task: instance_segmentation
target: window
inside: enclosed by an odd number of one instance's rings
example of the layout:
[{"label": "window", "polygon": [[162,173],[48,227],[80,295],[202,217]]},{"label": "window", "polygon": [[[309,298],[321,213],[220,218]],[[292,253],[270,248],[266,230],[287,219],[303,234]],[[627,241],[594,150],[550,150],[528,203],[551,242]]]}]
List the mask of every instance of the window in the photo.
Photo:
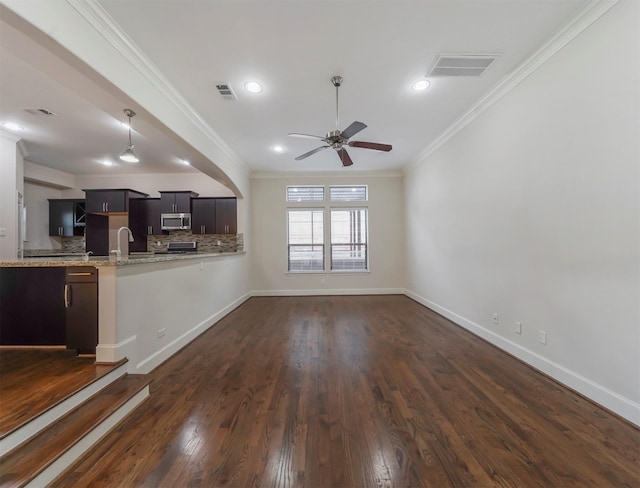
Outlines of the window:
[{"label": "window", "polygon": [[288,186],[287,189],[286,202],[324,202],[324,186]]},{"label": "window", "polygon": [[367,225],[367,208],[352,208],[348,209],[338,208],[331,208],[331,270],[337,270],[364,271],[368,270]]},{"label": "window", "polygon": [[288,271],[324,271],[324,208],[317,209],[288,209]]},{"label": "window", "polygon": [[[320,185],[311,186],[287,186],[286,191],[288,232],[287,236],[288,252],[288,272],[326,272],[325,262],[329,262],[329,271],[368,271],[368,207],[354,206],[354,202],[366,202],[368,198],[367,185],[329,185],[328,198],[325,202],[324,193],[325,187]],[[324,226],[325,215],[330,225]],[[325,241],[331,244],[325,247]]]},{"label": "window", "polygon": [[356,186],[330,186],[330,200],[335,202],[340,201],[344,202],[361,201],[367,201],[367,186],[361,185]]}]

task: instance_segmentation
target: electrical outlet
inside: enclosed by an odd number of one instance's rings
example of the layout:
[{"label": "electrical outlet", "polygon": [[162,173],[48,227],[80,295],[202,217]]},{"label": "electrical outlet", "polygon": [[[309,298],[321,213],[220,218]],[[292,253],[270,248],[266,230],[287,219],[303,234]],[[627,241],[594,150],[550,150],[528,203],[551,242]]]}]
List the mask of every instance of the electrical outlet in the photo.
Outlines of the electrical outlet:
[{"label": "electrical outlet", "polygon": [[546,345],[547,343],[547,334],[545,331],[539,330],[538,333],[538,339],[540,343]]},{"label": "electrical outlet", "polygon": [[162,328],[157,331],[157,337],[160,338],[164,336],[166,332],[166,328]]},{"label": "electrical outlet", "polygon": [[7,232],[6,228],[0,228],[0,236],[7,236]]},{"label": "electrical outlet", "polygon": [[493,313],[492,316],[492,320],[495,325],[499,324],[499,314],[497,313]]},{"label": "electrical outlet", "polygon": [[522,323],[517,321],[515,323],[514,329],[517,334],[522,334]]}]

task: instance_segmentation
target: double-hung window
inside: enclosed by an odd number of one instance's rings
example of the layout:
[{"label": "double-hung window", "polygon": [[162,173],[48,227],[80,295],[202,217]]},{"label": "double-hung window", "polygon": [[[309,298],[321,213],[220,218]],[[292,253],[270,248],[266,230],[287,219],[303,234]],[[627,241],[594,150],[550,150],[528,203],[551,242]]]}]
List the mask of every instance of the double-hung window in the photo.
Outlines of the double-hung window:
[{"label": "double-hung window", "polygon": [[296,209],[288,209],[288,271],[324,271],[324,214],[323,209]]},{"label": "double-hung window", "polygon": [[[330,271],[368,271],[368,209],[365,205],[368,197],[366,185],[341,185],[329,186],[328,198],[325,202],[324,186],[291,186],[287,187],[288,272],[320,272],[327,271],[327,262]],[[328,226],[324,225],[325,220],[329,222]],[[325,246],[325,241],[331,245]]]}]

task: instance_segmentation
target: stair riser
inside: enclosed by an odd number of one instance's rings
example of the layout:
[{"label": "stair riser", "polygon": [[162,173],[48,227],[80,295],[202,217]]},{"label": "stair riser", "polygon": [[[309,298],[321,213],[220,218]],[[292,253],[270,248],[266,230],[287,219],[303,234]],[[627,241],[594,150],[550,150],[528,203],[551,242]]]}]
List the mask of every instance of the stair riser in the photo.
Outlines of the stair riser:
[{"label": "stair riser", "polygon": [[127,401],[122,406],[83,437],[69,449],[41,472],[25,486],[31,488],[43,488],[47,486],[78,459],[124,419],[128,415],[149,396],[149,386],[147,385]]},{"label": "stair riser", "polygon": [[2,456],[26,441],[36,435],[70,411],[84,402],[89,398],[108,386],[119,378],[125,375],[127,371],[126,363],[88,385],[80,391],[53,407],[27,424],[21,427],[1,440],[0,441],[0,456]]}]

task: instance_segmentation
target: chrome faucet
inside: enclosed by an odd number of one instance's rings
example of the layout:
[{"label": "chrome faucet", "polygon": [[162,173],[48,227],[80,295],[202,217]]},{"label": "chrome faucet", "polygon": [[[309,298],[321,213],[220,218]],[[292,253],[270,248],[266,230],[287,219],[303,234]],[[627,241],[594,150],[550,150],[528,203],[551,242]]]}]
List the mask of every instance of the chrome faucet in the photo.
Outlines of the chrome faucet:
[{"label": "chrome faucet", "polygon": [[122,255],[121,246],[120,241],[121,243],[120,237],[121,231],[126,230],[128,233],[128,241],[133,243],[134,239],[132,232],[128,227],[124,226],[118,229],[117,234],[117,238],[118,246],[116,250],[112,250],[111,253],[116,255],[116,260],[120,260]]},{"label": "chrome faucet", "polygon": [[84,259],[84,261],[89,261],[91,253],[92,255],[93,253],[93,251],[87,251],[89,252],[85,252]]}]

